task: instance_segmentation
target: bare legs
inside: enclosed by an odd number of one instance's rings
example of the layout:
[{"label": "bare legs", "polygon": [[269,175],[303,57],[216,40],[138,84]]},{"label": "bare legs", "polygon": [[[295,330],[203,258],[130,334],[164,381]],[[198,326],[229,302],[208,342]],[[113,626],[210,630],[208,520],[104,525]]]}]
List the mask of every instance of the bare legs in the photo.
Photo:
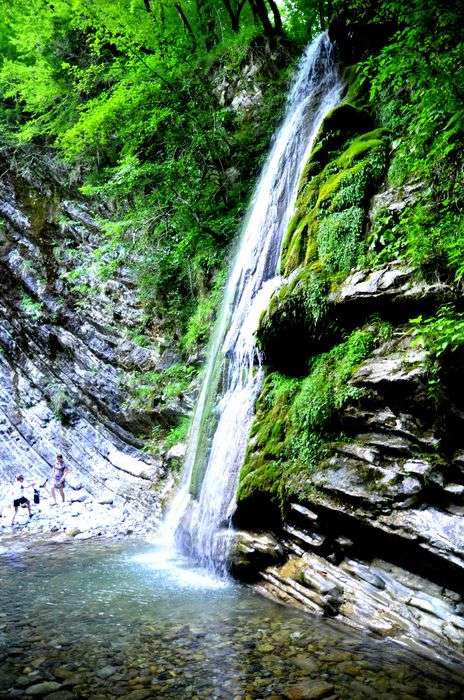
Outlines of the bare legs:
[{"label": "bare legs", "polygon": [[[14,525],[19,506],[13,506],[14,508],[14,512],[11,524],[12,526]],[[25,504],[28,510],[29,518],[33,517],[32,516],[30,502],[27,500]]]},{"label": "bare legs", "polygon": [[51,489],[51,494],[55,505],[56,503],[57,505],[56,494],[56,490],[60,493],[63,504],[65,502],[64,487],[65,486],[53,486]]}]

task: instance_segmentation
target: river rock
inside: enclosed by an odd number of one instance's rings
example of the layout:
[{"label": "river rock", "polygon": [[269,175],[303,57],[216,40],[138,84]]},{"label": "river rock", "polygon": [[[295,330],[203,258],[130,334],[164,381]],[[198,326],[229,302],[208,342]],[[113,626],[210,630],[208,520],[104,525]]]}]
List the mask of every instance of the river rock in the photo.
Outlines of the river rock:
[{"label": "river rock", "polygon": [[334,689],[333,685],[324,681],[302,681],[284,691],[286,697],[290,700],[315,700],[327,697],[331,695]]},{"label": "river rock", "polygon": [[53,681],[46,681],[33,685],[26,689],[25,693],[27,696],[38,697],[45,696],[57,691],[61,688],[61,684],[57,682]]},{"label": "river rock", "polygon": [[264,566],[278,562],[283,559],[283,550],[281,546],[271,533],[252,533],[245,531],[234,531],[226,535],[231,538],[229,546],[229,563],[232,573],[241,577],[251,580],[256,577],[258,571]]},{"label": "river rock", "polygon": [[104,679],[106,679],[112,676],[118,672],[118,667],[112,666],[113,665],[109,665],[102,668],[96,670],[96,674],[99,678]]},{"label": "river rock", "polygon": [[136,689],[125,695],[120,696],[122,700],[146,700],[146,698],[152,697],[152,693],[150,690],[142,689]]}]

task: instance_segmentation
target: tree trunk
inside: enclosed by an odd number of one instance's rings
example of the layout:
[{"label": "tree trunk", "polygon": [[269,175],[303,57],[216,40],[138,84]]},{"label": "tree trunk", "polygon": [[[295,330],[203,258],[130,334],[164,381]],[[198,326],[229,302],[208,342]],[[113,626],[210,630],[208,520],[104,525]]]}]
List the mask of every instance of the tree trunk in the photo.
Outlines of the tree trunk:
[{"label": "tree trunk", "polygon": [[249,0],[250,3],[254,12],[258,17],[261,24],[263,28],[265,36],[268,38],[270,46],[273,48],[276,46],[276,38],[274,28],[271,23],[268,14],[268,9],[265,4],[265,0]]},{"label": "tree trunk", "polygon": [[267,0],[271,8],[274,20],[274,33],[279,37],[283,37],[283,29],[281,15],[275,0]]},{"label": "tree trunk", "polygon": [[232,32],[238,32],[240,27],[240,16],[244,6],[247,0],[239,0],[235,10],[232,5],[232,0],[222,0],[223,4],[226,9],[230,19]]},{"label": "tree trunk", "polygon": [[224,7],[225,7],[230,19],[231,25],[231,29],[235,32],[237,32],[239,28],[239,24],[238,19],[235,13],[232,8],[230,0],[222,0]]},{"label": "tree trunk", "polygon": [[211,7],[211,3],[206,0],[196,0],[197,11],[203,31],[206,49],[209,51],[217,42],[216,21],[214,14],[214,8]]},{"label": "tree trunk", "polygon": [[175,8],[179,15],[184,26],[192,41],[193,48],[196,48],[197,43],[196,38],[188,18],[185,13],[182,7],[179,3],[175,3]]}]

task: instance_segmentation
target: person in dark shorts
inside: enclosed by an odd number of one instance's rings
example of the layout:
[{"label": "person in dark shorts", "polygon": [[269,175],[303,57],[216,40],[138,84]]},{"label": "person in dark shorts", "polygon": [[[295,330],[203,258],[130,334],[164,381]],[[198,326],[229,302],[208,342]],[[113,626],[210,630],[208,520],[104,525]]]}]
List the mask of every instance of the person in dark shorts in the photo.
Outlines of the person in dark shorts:
[{"label": "person in dark shorts", "polygon": [[18,510],[19,506],[25,505],[28,509],[30,519],[32,517],[31,508],[29,499],[25,495],[25,488],[31,486],[32,484],[25,485],[23,475],[18,475],[14,484],[13,491],[13,501],[14,513],[11,525],[14,525],[15,520]]},{"label": "person in dark shorts", "polygon": [[56,496],[56,491],[60,492],[63,504],[65,501],[65,496],[64,492],[65,482],[65,475],[69,472],[68,467],[64,463],[63,454],[58,454],[56,458],[56,462],[53,467],[53,484],[51,490],[51,494],[54,502],[53,505],[57,505]]}]

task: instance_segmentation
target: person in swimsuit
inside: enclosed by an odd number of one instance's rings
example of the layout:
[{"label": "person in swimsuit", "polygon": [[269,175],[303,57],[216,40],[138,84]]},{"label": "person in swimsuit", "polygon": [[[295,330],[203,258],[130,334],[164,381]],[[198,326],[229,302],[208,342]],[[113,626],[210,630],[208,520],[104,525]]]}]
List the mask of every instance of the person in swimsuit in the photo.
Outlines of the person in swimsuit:
[{"label": "person in swimsuit", "polygon": [[60,493],[63,504],[65,501],[65,496],[64,492],[65,482],[65,476],[69,470],[68,468],[64,463],[62,454],[58,454],[56,458],[56,464],[52,467],[54,471],[53,474],[53,484],[51,490],[51,494],[55,505],[57,504],[56,497],[56,490]]},{"label": "person in swimsuit", "polygon": [[19,506],[26,505],[28,509],[29,517],[30,519],[32,517],[31,508],[29,499],[25,495],[25,489],[33,484],[25,484],[23,475],[18,475],[14,484],[12,492],[14,512],[12,522],[11,524],[13,527]]}]

